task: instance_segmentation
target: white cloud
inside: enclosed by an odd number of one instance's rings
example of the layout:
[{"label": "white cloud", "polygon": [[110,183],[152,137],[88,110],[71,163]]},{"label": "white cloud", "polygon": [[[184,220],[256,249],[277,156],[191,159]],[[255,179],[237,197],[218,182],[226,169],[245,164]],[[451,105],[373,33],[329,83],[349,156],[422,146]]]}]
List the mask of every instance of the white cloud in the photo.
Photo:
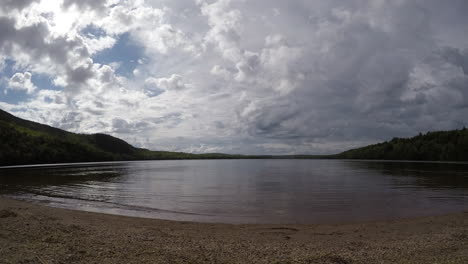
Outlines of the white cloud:
[{"label": "white cloud", "polygon": [[26,73],[16,73],[9,79],[8,84],[8,88],[10,89],[24,91],[28,93],[29,94],[35,91],[37,87],[33,84],[31,79],[33,75],[29,72],[24,72]]},{"label": "white cloud", "polygon": [[115,44],[116,43],[116,39],[112,37],[108,36],[102,37],[89,36],[91,37],[84,37],[84,43],[89,51],[91,55],[92,55],[103,50],[112,48]]},{"label": "white cloud", "polygon": [[149,86],[153,86],[160,89],[168,91],[177,91],[186,89],[189,85],[185,83],[183,77],[177,74],[172,74],[170,77],[166,78],[148,78],[145,83]]},{"label": "white cloud", "polygon": [[[430,0],[371,1],[366,0],[294,1],[267,0],[245,1],[222,0],[198,1],[174,0],[76,1],[21,0],[4,2],[0,8],[0,70],[18,72],[5,81],[10,89],[21,89],[29,94],[28,99],[13,105],[4,102],[0,105],[22,116],[78,132],[105,132],[120,136],[140,146],[173,150],[260,153],[329,153],[360,144],[375,142],[395,136],[409,136],[425,130],[457,128],[468,113],[467,75],[468,69],[468,37],[463,32],[468,21],[466,1],[456,0],[445,2]],[[31,74],[47,77],[57,87],[35,86],[31,81]],[[141,58],[124,61],[127,54],[141,54]],[[131,44],[121,43],[125,38]]]},{"label": "white cloud", "polygon": [[238,45],[242,28],[241,29],[242,23],[241,22],[242,16],[239,10],[230,8],[231,0],[221,0],[210,3],[210,4],[204,1],[199,1],[201,8],[201,13],[208,18],[208,24],[211,28],[205,37],[207,44],[213,43],[223,55],[223,57],[232,61],[238,61],[242,56],[242,51]]},{"label": "white cloud", "polygon": [[225,80],[231,79],[232,73],[230,72],[226,69],[219,65],[215,65],[210,71],[211,74],[213,75],[222,77]]}]

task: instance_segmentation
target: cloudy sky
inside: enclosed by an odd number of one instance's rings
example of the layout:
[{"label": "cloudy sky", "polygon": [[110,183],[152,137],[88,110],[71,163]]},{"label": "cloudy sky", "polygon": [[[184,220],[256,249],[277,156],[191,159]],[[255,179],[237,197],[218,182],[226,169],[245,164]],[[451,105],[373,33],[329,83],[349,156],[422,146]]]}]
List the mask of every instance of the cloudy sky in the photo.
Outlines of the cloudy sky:
[{"label": "cloudy sky", "polygon": [[287,154],[296,153],[325,154],[397,137],[411,136],[424,131],[460,128],[468,123],[468,1],[462,0],[137,0],[0,0],[0,108],[21,117],[75,132],[86,133],[104,132],[122,138],[135,145],[152,149],[194,152],[205,152]]}]

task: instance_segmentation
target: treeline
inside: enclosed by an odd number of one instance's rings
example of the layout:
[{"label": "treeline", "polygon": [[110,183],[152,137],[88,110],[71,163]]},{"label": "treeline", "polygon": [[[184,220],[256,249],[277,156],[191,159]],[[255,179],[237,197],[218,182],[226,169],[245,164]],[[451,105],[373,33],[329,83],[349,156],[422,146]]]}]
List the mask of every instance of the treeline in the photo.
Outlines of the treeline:
[{"label": "treeline", "polygon": [[347,151],[334,156],[335,158],[350,159],[394,160],[406,160],[429,161],[468,161],[468,129],[464,128],[460,130],[434,132],[430,132],[410,138],[395,138],[390,141]]},{"label": "treeline", "polygon": [[121,140],[108,135],[101,134],[89,135],[84,135],[69,133],[60,136],[52,135],[46,133],[30,130],[0,121],[0,166],[30,164],[62,163],[75,162],[119,161],[126,160],[154,160],[177,159],[224,159],[243,158],[248,156],[220,154],[215,153],[211,154],[195,154],[178,152],[156,151],[151,151],[146,149],[136,148]]},{"label": "treeline", "polygon": [[95,140],[93,136],[80,135],[76,134],[65,134],[60,136],[32,130],[22,127],[17,126],[0,121],[0,165],[13,165],[28,164],[51,163],[77,162],[123,160],[132,158],[132,153],[118,152],[115,153],[107,151],[93,144]]},{"label": "treeline", "polygon": [[190,159],[364,159],[387,160],[420,160],[443,161],[468,161],[468,130],[464,129],[451,131],[431,132],[407,139],[401,138],[395,138],[390,141],[347,151],[336,155],[299,155],[279,156],[265,155],[261,156],[243,155],[232,155],[219,153],[197,154],[162,151],[152,151],[140,148],[136,148],[122,140],[105,134],[95,134],[89,135],[72,133],[45,125],[18,118],[0,109],[0,166],[30,164],[106,161],[141,160]]},{"label": "treeline", "polygon": [[155,151],[134,147],[122,140],[105,134],[95,134],[89,135],[72,133],[45,125],[21,119],[14,116],[4,111],[0,110],[0,166],[30,164],[107,161],[138,160],[173,159],[224,159],[243,158],[248,156],[236,155],[230,155],[217,153],[207,154],[194,154],[177,152]]}]

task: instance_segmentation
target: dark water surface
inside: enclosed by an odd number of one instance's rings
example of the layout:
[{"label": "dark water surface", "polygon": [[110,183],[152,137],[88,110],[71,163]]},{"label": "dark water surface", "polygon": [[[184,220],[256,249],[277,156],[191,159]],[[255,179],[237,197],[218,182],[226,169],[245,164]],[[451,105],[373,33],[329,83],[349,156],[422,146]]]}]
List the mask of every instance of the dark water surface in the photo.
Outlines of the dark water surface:
[{"label": "dark water surface", "polygon": [[468,164],[355,161],[331,160],[183,160],[80,164],[0,169],[0,195],[46,203],[52,206],[107,213],[156,218],[210,222],[245,223],[331,223],[388,219],[443,214],[468,210]]}]

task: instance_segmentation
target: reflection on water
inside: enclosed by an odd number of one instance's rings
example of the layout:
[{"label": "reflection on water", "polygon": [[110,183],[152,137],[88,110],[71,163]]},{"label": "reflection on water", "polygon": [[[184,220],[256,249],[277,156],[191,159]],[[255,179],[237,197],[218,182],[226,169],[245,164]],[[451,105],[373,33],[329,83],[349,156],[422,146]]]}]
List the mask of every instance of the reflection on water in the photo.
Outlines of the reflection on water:
[{"label": "reflection on water", "polygon": [[418,186],[422,188],[427,188],[435,190],[446,189],[468,189],[468,164],[454,163],[416,162],[400,162],[390,161],[384,162],[364,161],[348,163],[353,167],[374,170],[386,175],[394,176],[395,184],[401,187],[406,185],[410,188],[417,188]]},{"label": "reflection on water", "polygon": [[0,194],[41,202],[46,202],[53,206],[100,212],[180,220],[207,221],[238,223],[314,223],[389,219],[455,212],[467,210],[468,191],[468,164],[319,160],[204,160],[200,161],[159,161],[81,164],[5,169],[0,169]]}]

